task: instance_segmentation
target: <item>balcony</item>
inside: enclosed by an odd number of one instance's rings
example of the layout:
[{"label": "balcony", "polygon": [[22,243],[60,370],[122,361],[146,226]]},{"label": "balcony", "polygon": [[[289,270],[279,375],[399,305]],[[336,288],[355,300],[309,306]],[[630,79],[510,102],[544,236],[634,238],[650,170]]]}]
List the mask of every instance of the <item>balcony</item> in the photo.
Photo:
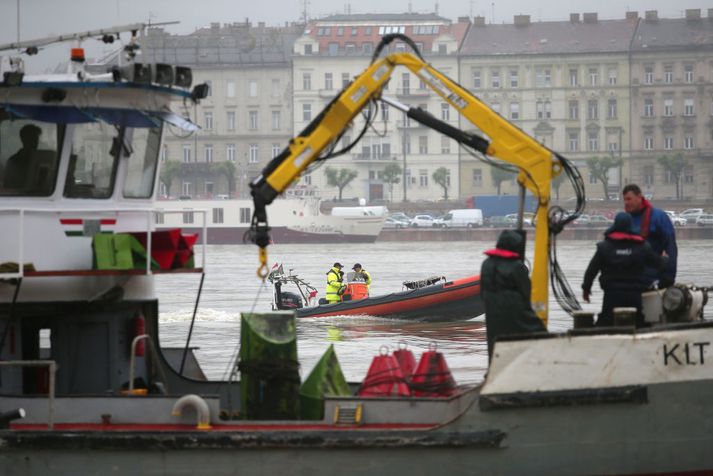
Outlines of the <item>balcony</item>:
[{"label": "balcony", "polygon": [[431,90],[427,89],[407,88],[396,88],[396,95],[399,97],[425,98],[429,97],[431,94]]},{"label": "balcony", "polygon": [[373,164],[390,162],[391,161],[398,160],[398,158],[392,155],[385,155],[379,156],[359,154],[352,154],[352,160],[356,163],[371,163]]}]

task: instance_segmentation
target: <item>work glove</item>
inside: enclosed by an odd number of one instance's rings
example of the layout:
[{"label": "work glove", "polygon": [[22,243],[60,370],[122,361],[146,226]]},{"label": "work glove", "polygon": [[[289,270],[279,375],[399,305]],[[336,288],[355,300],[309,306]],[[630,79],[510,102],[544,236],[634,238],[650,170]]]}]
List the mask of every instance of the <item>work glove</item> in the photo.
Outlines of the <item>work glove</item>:
[{"label": "work glove", "polygon": [[664,278],[659,280],[658,284],[658,288],[661,289],[665,289],[673,285],[674,284],[674,280],[669,278]]},{"label": "work glove", "polygon": [[583,299],[586,303],[590,303],[590,301],[591,291],[585,290],[583,290]]}]

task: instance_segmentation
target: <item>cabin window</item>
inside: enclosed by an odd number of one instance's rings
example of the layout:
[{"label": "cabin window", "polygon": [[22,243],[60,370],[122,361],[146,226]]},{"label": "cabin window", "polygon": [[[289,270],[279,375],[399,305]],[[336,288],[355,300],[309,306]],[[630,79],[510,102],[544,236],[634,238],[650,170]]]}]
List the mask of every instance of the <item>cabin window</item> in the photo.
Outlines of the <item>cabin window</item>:
[{"label": "cabin window", "polygon": [[128,157],[126,181],[125,179],[123,194],[125,198],[150,198],[153,194],[157,165],[157,159],[160,148],[161,130],[160,126],[153,128],[140,128],[132,129],[133,135],[131,142],[132,153]]},{"label": "cabin window", "polygon": [[29,120],[19,119],[0,109],[0,196],[49,196],[54,192],[58,167],[58,152],[61,146],[61,136],[64,131],[64,126]]},{"label": "cabin window", "polygon": [[69,198],[94,199],[103,199],[111,197],[113,191],[118,160],[119,151],[123,149],[125,155],[132,153],[131,144],[127,139],[123,129],[101,122],[76,124],[73,143],[64,191],[64,195]]}]

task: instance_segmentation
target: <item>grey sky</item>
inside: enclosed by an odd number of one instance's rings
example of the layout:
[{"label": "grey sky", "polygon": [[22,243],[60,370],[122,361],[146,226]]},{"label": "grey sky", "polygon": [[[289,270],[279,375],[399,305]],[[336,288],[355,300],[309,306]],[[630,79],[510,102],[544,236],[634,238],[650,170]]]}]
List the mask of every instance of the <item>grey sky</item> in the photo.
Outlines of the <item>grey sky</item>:
[{"label": "grey sky", "polygon": [[[301,19],[303,0],[76,0],[20,0],[20,28],[22,40],[150,20],[154,22],[177,20],[181,24],[168,28],[173,33],[187,33],[212,22],[229,23],[249,19],[255,24],[261,20],[272,26]],[[570,12],[598,11],[600,18],[623,18],[625,10],[638,10],[642,15],[644,10],[659,10],[659,17],[682,17],[686,8],[712,8],[713,4],[702,0],[681,0],[674,2],[667,0],[602,0],[595,2],[588,0],[540,0],[536,2],[520,0],[393,0],[386,2],[382,0],[308,0],[307,8],[310,18],[320,17],[333,13],[344,13],[348,5],[353,13],[396,13],[411,10],[415,12],[434,12],[437,3],[440,15],[453,19],[471,14],[485,16],[489,23],[493,17],[496,23],[511,22],[514,14],[530,14],[533,20],[566,20]],[[0,44],[15,41],[17,37],[17,0],[0,0]],[[98,51],[96,44],[91,50]]]}]

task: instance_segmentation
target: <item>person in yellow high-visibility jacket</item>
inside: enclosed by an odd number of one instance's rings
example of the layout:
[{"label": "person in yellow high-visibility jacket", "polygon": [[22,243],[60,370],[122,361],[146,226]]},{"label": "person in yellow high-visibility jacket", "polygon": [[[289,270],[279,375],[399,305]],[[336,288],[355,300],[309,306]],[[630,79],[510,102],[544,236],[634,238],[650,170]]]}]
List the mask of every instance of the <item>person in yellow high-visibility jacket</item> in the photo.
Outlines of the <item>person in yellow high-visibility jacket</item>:
[{"label": "person in yellow high-visibility jacket", "polygon": [[337,261],[327,273],[326,299],[329,304],[341,301],[344,291],[346,287],[343,282],[343,272],[340,270],[344,267]]},{"label": "person in yellow high-visibility jacket", "polygon": [[372,279],[370,273],[363,268],[360,263],[355,263],[352,269],[355,273],[354,276],[354,281],[362,281],[367,285],[367,289],[369,289],[371,282],[372,284]]}]

